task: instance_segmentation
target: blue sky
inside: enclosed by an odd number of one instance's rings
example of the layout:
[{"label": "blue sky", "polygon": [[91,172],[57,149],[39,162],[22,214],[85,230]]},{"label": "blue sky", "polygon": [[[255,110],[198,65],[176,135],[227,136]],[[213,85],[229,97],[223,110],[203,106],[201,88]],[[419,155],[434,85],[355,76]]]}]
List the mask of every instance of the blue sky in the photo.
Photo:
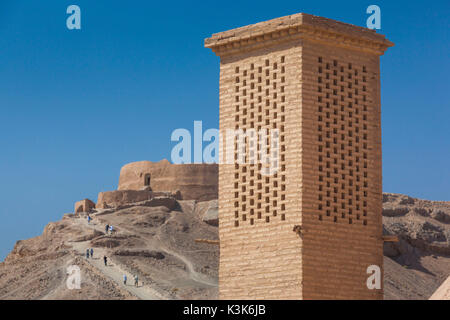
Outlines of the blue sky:
[{"label": "blue sky", "polygon": [[[72,212],[74,202],[87,197],[96,200],[98,192],[116,189],[120,167],[128,162],[169,158],[173,144],[170,140],[171,132],[177,128],[193,129],[193,120],[202,120],[204,129],[218,127],[218,90],[219,58],[203,46],[204,39],[213,33],[294,13],[305,12],[363,26],[368,16],[365,11],[369,5],[375,4],[381,7],[381,32],[397,45],[381,57],[382,85],[383,187],[385,192],[405,193],[412,196],[436,200],[450,200],[450,160],[449,51],[449,27],[450,5],[448,1],[243,1],[177,1],[155,2],[130,0],[124,1],[49,0],[45,1],[1,0],[0,8],[0,261],[11,250],[16,240],[37,236],[48,222],[60,219],[63,213]],[[66,29],[66,8],[73,3],[81,7],[82,30]]]}]

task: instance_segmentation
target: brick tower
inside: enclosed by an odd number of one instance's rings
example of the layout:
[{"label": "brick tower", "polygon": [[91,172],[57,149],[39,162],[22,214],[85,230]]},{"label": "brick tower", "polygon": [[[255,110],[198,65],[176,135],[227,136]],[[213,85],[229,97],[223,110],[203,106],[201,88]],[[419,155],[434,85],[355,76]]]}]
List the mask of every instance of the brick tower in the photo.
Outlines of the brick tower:
[{"label": "brick tower", "polygon": [[272,175],[260,174],[261,164],[242,163],[222,164],[219,168],[220,265],[219,274],[220,299],[383,299],[383,290],[367,289],[367,268],[371,265],[383,266],[381,133],[380,120],[380,78],[379,57],[392,43],[374,31],[324,18],[301,13],[219,33],[205,40],[205,46],[212,49],[220,58],[220,128],[222,133],[229,129],[277,129],[279,133],[278,171]]}]

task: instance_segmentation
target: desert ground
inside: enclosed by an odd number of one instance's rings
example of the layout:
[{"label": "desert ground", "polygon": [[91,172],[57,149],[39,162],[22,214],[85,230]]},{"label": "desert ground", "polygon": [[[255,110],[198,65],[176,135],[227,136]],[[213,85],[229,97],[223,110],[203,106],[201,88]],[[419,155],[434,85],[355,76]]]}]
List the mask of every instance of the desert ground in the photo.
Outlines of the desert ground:
[{"label": "desert ground", "polygon": [[[49,223],[39,237],[18,241],[12,251],[0,265],[0,299],[214,299],[218,298],[219,245],[194,241],[198,239],[218,240],[217,200],[199,202],[194,200],[160,199],[156,202],[146,201],[124,205],[111,209],[99,209],[90,214],[93,220],[88,223],[86,214],[66,214],[60,221]],[[383,194],[383,215],[384,233],[398,235],[399,242],[385,243],[384,276],[384,287],[385,299],[428,299],[450,275],[450,202],[440,202],[416,199],[401,194]],[[81,271],[81,290],[71,290],[67,288],[67,268],[71,265],[77,265]],[[87,248],[94,248],[94,257],[85,258]],[[114,233],[105,232],[106,223],[114,227]],[[134,285],[133,275],[139,276],[138,287]],[[103,256],[108,256],[108,265],[104,265]],[[122,283],[124,273],[128,278],[127,284]]]}]

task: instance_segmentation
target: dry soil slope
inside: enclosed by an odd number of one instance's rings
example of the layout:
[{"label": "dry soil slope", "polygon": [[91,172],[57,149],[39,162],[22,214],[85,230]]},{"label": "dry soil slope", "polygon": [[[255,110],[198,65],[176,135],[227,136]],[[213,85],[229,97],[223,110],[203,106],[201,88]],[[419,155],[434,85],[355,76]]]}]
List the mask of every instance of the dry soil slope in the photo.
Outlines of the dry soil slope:
[{"label": "dry soil slope", "polygon": [[384,193],[383,198],[383,222],[385,234],[398,234],[400,241],[396,243],[385,243],[385,257],[385,299],[428,299],[450,274],[450,202],[431,201],[412,198],[404,195]]},{"label": "dry soil slope", "polygon": [[[217,299],[218,246],[196,243],[195,239],[218,239],[218,231],[212,216],[217,213],[217,201],[200,202],[190,201],[179,201],[176,208],[169,209],[163,206],[151,207],[135,204],[113,210],[102,211],[95,215],[93,225],[88,225],[85,219],[67,215],[60,221],[48,225],[41,236],[17,242],[14,249],[0,266],[0,299],[139,299],[135,294],[86,260],[81,253],[84,248],[93,247],[97,255],[104,250],[114,266],[126,271],[130,276],[137,273],[145,285],[165,299]],[[421,200],[398,194],[383,194],[383,220],[385,233],[399,235],[399,243],[389,243],[385,245],[385,267],[384,282],[386,299],[428,299],[450,275],[450,203]],[[82,290],[68,290],[66,286],[66,267],[73,264],[80,266],[82,273]],[[115,235],[104,235],[104,227],[106,223],[112,224],[117,231]],[[211,225],[201,219],[207,216]]]},{"label": "dry soil slope", "polygon": [[[217,239],[217,228],[202,221],[197,211],[195,201],[180,201],[177,208],[170,210],[166,207],[149,207],[141,205],[131,205],[121,209],[105,211],[93,216],[95,220],[89,225],[84,217],[65,215],[62,220],[47,225],[42,235],[34,238],[17,242],[13,250],[0,265],[0,299],[138,299],[134,289],[123,285],[117,276],[117,270],[124,270],[131,282],[133,274],[139,274],[140,284],[151,289],[165,299],[217,299],[218,246],[194,243],[196,238],[204,238]],[[67,277],[66,270],[69,265],[77,265],[81,268],[82,282],[81,290],[68,290],[66,284]],[[99,265],[104,251],[108,257],[113,273],[100,270]],[[83,249],[94,247],[94,260],[87,260],[83,255]],[[106,223],[112,224],[116,231],[114,235],[106,235],[104,228]]]},{"label": "dry soil slope", "polygon": [[450,300],[450,277],[448,277],[446,281],[440,286],[430,298],[430,300]]}]

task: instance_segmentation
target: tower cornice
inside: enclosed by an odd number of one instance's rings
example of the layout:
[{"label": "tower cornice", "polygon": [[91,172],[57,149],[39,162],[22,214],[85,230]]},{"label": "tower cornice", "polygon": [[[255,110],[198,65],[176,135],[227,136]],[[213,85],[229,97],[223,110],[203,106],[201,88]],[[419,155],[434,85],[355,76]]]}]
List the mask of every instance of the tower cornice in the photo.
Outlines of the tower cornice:
[{"label": "tower cornice", "polygon": [[302,13],[279,18],[227,31],[214,34],[205,40],[205,47],[212,49],[217,55],[223,57],[268,47],[277,46],[282,43],[295,41],[303,39],[343,48],[346,48],[378,55],[382,55],[386,49],[394,45],[393,43],[386,39],[384,35],[378,34],[373,30],[357,26],[303,13]]}]

